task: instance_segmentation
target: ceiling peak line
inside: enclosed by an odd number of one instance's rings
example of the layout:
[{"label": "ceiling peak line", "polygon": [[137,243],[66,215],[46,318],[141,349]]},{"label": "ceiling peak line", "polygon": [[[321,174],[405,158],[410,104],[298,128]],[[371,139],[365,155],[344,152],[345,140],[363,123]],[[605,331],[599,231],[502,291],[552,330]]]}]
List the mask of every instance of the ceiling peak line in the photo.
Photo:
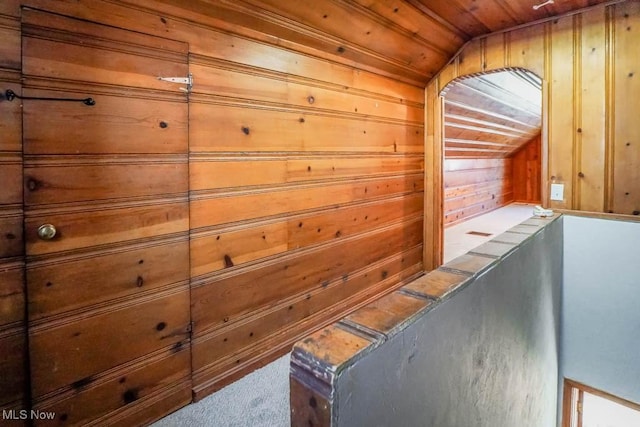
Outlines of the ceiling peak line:
[{"label": "ceiling peak line", "polygon": [[[241,0],[230,1],[228,0],[218,0],[228,8],[263,20],[282,27],[288,30],[294,31],[306,36],[312,37],[325,43],[334,45],[343,48],[343,52],[351,50],[353,52],[370,57],[380,62],[388,64],[405,71],[413,75],[422,75],[428,79],[433,76],[426,75],[419,69],[403,61],[385,55],[372,50],[366,47],[351,43],[339,37],[320,30],[314,27],[307,25],[285,16],[273,12],[267,9],[262,8],[258,10],[251,4]],[[343,58],[349,58],[341,55],[334,55]]]}]

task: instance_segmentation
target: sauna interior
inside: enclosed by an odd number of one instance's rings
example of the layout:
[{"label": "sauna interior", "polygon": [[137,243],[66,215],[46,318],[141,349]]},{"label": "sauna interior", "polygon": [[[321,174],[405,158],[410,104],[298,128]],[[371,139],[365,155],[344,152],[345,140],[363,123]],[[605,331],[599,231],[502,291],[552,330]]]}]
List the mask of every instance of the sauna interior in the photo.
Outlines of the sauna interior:
[{"label": "sauna interior", "polygon": [[[146,425],[206,397],[289,352],[296,341],[442,265],[443,229],[448,225],[514,201],[538,202],[554,210],[591,213],[631,221],[640,213],[640,127],[636,125],[640,88],[639,1],[559,0],[548,2],[509,0],[120,0],[5,0],[0,3],[0,401],[3,425]],[[466,114],[482,96],[465,93],[473,83],[505,95],[499,76],[509,76],[541,87],[539,121],[517,117],[529,103],[513,105],[520,113],[498,106],[489,118]],[[467,196],[455,192],[469,176],[480,186]],[[550,183],[564,184],[563,200],[549,200]],[[54,420],[34,419],[34,414],[56,413]]]}]

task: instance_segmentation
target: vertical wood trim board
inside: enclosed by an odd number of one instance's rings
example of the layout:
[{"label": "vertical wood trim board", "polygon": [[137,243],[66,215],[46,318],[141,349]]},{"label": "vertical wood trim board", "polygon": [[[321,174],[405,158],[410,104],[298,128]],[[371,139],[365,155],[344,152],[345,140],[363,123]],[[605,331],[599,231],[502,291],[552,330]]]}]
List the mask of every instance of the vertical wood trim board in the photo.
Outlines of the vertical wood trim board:
[{"label": "vertical wood trim board", "polygon": [[513,197],[514,201],[519,202],[540,204],[542,200],[541,191],[541,136],[539,135],[523,146],[513,157]]}]

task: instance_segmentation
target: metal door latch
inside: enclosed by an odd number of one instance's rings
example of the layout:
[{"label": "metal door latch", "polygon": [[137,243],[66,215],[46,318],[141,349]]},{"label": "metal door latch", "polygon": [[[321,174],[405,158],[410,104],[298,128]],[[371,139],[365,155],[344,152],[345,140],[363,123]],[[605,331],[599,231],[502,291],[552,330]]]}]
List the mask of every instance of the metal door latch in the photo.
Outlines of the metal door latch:
[{"label": "metal door latch", "polygon": [[187,77],[158,77],[158,81],[159,80],[172,83],[185,84],[187,88],[179,88],[185,92],[189,94],[193,86],[193,77],[191,73],[189,73]]}]

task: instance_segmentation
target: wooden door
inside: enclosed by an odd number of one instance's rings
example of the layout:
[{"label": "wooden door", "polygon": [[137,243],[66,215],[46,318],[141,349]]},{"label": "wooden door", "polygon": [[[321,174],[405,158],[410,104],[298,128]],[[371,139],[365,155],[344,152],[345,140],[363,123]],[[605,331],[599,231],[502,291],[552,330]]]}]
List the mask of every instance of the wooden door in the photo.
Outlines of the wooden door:
[{"label": "wooden door", "polygon": [[[34,10],[23,10],[22,45],[23,97],[94,98],[95,106],[77,102],[23,99],[24,188],[28,330],[32,401],[34,409],[54,412],[61,424],[116,423],[131,425],[150,421],[191,401],[190,362],[189,253],[187,94],[177,85],[158,80],[159,76],[188,76],[187,44]],[[46,225],[48,231],[56,230],[52,239],[37,230]]]},{"label": "wooden door", "polygon": [[[0,97],[0,328],[0,415],[5,411],[17,411],[25,407],[27,394],[26,359],[26,331],[24,315],[25,310],[23,222],[22,189],[21,181],[22,173],[22,162],[21,111],[19,102],[8,102]],[[19,58],[19,35],[17,43],[11,42],[10,31],[4,32],[0,28],[0,44],[5,43],[5,52],[0,52],[0,87],[2,91],[11,90],[20,94],[20,77],[19,70],[8,70],[16,62],[11,61],[15,55]],[[11,425],[21,425],[17,422]]]}]

